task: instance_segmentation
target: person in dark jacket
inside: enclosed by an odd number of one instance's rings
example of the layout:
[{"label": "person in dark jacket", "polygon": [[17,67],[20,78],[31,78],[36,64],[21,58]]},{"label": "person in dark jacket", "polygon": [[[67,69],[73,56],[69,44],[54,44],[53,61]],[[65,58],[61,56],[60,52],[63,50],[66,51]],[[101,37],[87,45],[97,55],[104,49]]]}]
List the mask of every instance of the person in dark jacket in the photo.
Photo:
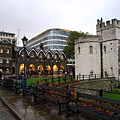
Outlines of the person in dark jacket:
[{"label": "person in dark jacket", "polygon": [[2,72],[0,70],[0,83],[1,85],[2,77]]}]

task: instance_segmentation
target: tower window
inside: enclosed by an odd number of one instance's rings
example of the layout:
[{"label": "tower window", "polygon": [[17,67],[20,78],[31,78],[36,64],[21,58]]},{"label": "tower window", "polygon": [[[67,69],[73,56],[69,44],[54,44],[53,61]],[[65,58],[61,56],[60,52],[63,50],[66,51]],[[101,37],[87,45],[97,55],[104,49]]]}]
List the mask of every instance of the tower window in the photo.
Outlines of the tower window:
[{"label": "tower window", "polygon": [[93,77],[93,71],[91,69],[90,76]]},{"label": "tower window", "polygon": [[106,52],[106,46],[104,46],[104,52]]},{"label": "tower window", "polygon": [[80,53],[80,47],[78,47],[78,53]]},{"label": "tower window", "polygon": [[93,47],[91,46],[89,47],[90,53],[93,53]]}]

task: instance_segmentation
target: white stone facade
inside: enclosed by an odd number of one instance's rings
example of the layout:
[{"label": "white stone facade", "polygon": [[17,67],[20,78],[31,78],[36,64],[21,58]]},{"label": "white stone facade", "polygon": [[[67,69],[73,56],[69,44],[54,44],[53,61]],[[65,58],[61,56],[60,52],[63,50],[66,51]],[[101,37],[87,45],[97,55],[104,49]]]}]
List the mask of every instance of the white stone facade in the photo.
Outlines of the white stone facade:
[{"label": "white stone facade", "polygon": [[[99,74],[103,73],[103,77],[108,76],[116,77],[116,79],[118,79],[120,75],[119,76],[120,72],[120,21],[116,19],[112,19],[112,21],[108,21],[105,23],[99,20],[96,26],[96,30],[97,34],[96,36],[88,36],[85,38],[79,38],[75,43],[75,69],[76,73],[74,74],[79,75],[79,74],[83,75],[90,75],[92,70],[93,72],[93,74]],[[94,47],[93,48],[93,53],[90,53],[90,46]],[[100,46],[100,45],[102,45],[102,50]],[[80,49],[79,47],[80,45]]]},{"label": "white stone facade", "polygon": [[[99,37],[91,36],[92,37],[84,38],[80,38],[76,41],[75,50],[75,67],[76,75],[90,75],[91,73],[96,74],[100,74],[101,70],[100,72],[100,48],[99,50],[100,46],[99,41],[100,40]],[[91,51],[90,53],[90,49],[92,49]]]}]

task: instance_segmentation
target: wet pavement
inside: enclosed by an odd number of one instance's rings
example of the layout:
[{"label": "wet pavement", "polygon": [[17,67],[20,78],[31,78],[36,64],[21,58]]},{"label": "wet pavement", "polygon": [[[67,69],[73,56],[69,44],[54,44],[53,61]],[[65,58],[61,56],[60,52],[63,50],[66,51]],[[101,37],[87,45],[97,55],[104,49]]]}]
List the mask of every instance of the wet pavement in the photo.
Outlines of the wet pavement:
[{"label": "wet pavement", "polygon": [[[15,94],[15,91],[3,88],[4,87],[0,86],[0,95],[1,99],[0,104],[0,120],[32,120],[97,120],[99,119],[90,116],[86,114],[78,114],[80,115],[75,114],[66,118],[66,113],[62,114],[63,115],[58,115],[58,106],[53,103],[54,102],[49,102],[45,103],[42,101],[36,105],[35,105],[33,101],[33,97],[29,95],[27,97],[23,97],[22,94],[22,93]],[[4,110],[3,111],[3,107],[7,108],[8,109],[7,112]],[[14,116],[15,118],[12,117]]]},{"label": "wet pavement", "polygon": [[0,101],[0,120],[16,120],[16,119],[11,113],[10,111],[9,113],[9,111],[5,105],[3,104],[1,100]]}]

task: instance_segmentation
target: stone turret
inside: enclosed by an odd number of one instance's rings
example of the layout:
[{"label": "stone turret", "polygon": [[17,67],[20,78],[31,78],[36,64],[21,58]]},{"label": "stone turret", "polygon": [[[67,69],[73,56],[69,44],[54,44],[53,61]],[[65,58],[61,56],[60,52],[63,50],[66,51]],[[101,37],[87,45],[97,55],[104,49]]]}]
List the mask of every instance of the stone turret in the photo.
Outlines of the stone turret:
[{"label": "stone turret", "polygon": [[97,21],[96,30],[98,33],[99,31],[100,33],[101,29],[102,26],[102,30],[110,29],[111,28],[116,27],[120,27],[120,20],[114,19],[110,20],[112,21],[109,20],[105,22],[102,21],[98,19]]},{"label": "stone turret", "polygon": [[97,21],[96,30],[97,35],[101,35],[103,39],[103,41],[113,40],[114,38],[114,40],[119,39],[120,39],[120,34],[119,36],[120,30],[120,20],[114,19],[110,20],[112,21],[109,20],[105,22],[102,21],[98,19]]}]

